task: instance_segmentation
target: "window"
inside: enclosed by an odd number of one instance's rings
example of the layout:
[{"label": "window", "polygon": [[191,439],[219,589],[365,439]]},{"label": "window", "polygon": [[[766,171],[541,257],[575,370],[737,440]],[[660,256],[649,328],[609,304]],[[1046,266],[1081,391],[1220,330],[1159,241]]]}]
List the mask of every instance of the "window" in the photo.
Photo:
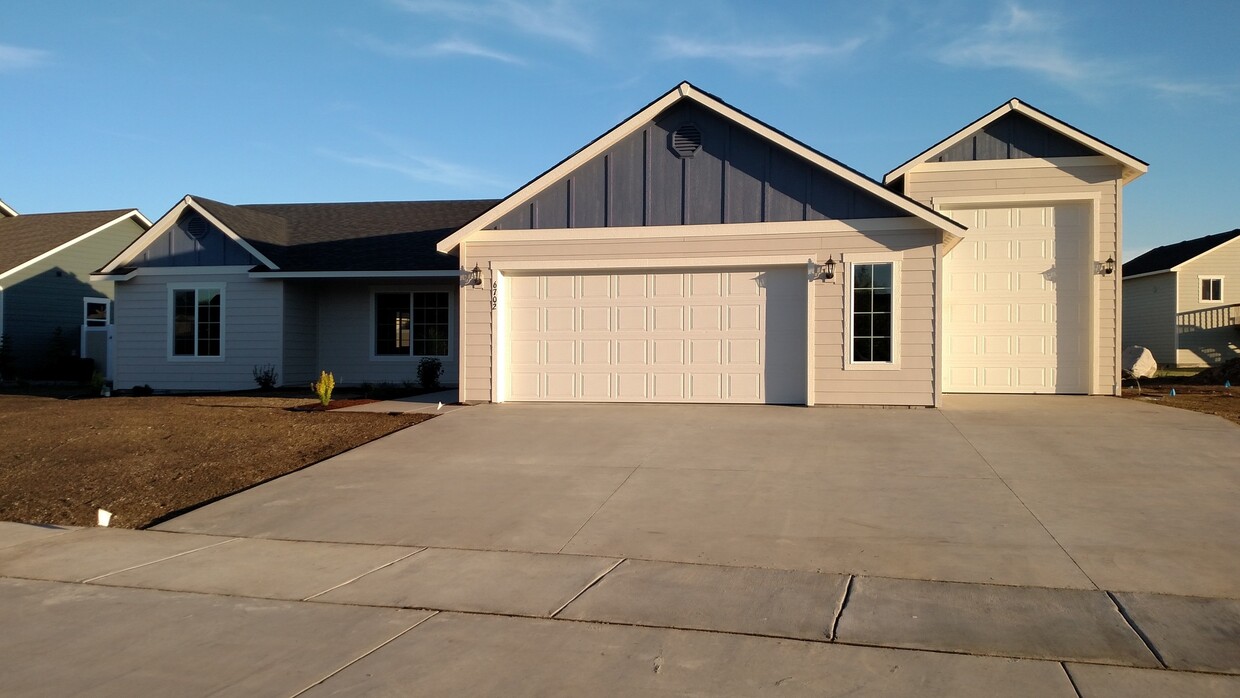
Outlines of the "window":
[{"label": "window", "polygon": [[851,299],[851,339],[850,355],[852,364],[895,364],[895,263],[890,262],[874,263],[853,263],[851,267],[850,287]]},{"label": "window", "polygon": [[1223,302],[1223,277],[1199,277],[1201,286],[1200,297],[1200,302]]},{"label": "window", "polygon": [[441,291],[425,292],[376,293],[374,297],[375,319],[375,356],[447,356],[449,351],[449,293]]},{"label": "window", "polygon": [[111,300],[103,298],[94,298],[88,297],[83,299],[83,324],[87,327],[106,327],[110,322],[110,318]]},{"label": "window", "polygon": [[206,288],[176,288],[171,290],[172,298],[172,355],[180,357],[222,357],[222,319],[223,289],[218,287]]}]

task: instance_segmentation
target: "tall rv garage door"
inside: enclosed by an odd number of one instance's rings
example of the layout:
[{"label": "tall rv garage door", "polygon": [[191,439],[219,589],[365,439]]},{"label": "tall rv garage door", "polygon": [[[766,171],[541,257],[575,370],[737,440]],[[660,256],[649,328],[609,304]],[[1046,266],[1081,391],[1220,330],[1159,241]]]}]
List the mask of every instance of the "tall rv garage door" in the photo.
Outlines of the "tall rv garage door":
[{"label": "tall rv garage door", "polygon": [[986,393],[1087,393],[1089,388],[1090,266],[1089,206],[1085,204],[1052,205],[1008,208],[962,208],[943,212],[969,228],[964,240],[947,256],[944,267],[946,282],[944,325],[944,391]]},{"label": "tall rv garage door", "polygon": [[785,268],[536,275],[507,277],[507,347],[506,399],[520,401],[760,403],[804,404],[806,400],[806,271],[803,267]]}]

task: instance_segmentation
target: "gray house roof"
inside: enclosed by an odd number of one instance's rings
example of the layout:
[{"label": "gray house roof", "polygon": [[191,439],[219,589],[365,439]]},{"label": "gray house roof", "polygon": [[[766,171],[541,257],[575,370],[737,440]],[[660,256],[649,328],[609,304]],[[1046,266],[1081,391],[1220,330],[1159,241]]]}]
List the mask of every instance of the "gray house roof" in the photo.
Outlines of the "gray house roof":
[{"label": "gray house roof", "polygon": [[116,210],[16,215],[0,217],[0,276],[5,273],[81,236],[131,213],[135,209],[120,209]]},{"label": "gray house roof", "polygon": [[1233,239],[1240,236],[1240,228],[1230,231],[1206,236],[1159,247],[1149,251],[1124,264],[1122,271],[1124,277],[1168,271]]},{"label": "gray house roof", "polygon": [[459,260],[436,251],[437,243],[496,204],[498,200],[469,200],[382,202],[231,205],[193,195],[195,202],[284,271],[343,271],[456,270]]}]

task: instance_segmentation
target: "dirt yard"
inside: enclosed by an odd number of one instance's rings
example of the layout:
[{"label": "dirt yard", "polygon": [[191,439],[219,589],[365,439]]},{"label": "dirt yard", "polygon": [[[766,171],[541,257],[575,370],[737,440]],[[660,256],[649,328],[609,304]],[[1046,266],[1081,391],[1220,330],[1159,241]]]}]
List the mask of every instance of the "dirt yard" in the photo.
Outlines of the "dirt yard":
[{"label": "dirt yard", "polygon": [[296,411],[287,408],[308,405],[307,398],[257,397],[124,397],[75,400],[0,394],[0,520],[73,525],[95,525],[97,507],[113,512],[112,527],[141,528],[170,514],[282,475],[429,418],[426,414],[390,415],[386,414]]},{"label": "dirt yard", "polygon": [[[1123,397],[1151,402],[1162,405],[1206,413],[1223,417],[1240,425],[1240,388],[1225,388],[1219,385],[1195,385],[1180,379],[1152,379],[1141,381],[1140,391],[1135,387],[1124,387]],[[1172,388],[1176,393],[1175,397],[1170,395]]]}]

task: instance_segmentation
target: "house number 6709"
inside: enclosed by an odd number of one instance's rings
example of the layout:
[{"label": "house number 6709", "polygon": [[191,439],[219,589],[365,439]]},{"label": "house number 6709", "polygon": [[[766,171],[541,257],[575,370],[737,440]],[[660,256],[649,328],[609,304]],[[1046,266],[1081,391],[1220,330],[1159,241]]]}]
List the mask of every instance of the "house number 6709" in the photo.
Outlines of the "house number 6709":
[{"label": "house number 6709", "polygon": [[497,309],[498,305],[498,287],[497,282],[493,281],[491,291],[491,308],[493,311]]}]

